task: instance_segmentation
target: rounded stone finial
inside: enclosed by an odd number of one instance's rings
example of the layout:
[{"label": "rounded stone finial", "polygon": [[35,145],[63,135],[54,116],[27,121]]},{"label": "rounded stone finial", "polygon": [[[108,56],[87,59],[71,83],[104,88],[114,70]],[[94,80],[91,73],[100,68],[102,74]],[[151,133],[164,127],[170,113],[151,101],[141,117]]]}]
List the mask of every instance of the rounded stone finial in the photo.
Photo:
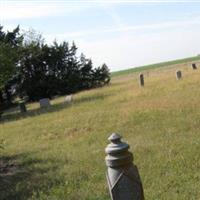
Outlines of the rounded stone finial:
[{"label": "rounded stone finial", "polygon": [[106,147],[105,151],[108,155],[106,157],[106,162],[107,166],[112,167],[114,167],[124,165],[131,163],[132,163],[133,159],[132,153],[128,152],[129,146],[127,143],[121,141],[121,137],[122,138],[119,134],[115,133],[113,133],[108,139],[111,143]]},{"label": "rounded stone finial", "polygon": [[122,138],[121,135],[118,134],[118,133],[115,133],[111,134],[111,136],[107,139],[111,142],[116,143],[116,142],[120,142],[121,138]]}]

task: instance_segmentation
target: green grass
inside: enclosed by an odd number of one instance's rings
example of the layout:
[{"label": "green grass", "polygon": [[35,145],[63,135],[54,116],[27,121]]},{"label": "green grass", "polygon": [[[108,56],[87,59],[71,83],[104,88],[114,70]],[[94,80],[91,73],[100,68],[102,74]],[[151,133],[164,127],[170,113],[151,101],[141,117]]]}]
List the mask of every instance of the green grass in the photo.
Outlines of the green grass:
[{"label": "green grass", "polygon": [[112,132],[119,132],[130,145],[134,156],[134,162],[138,166],[143,184],[146,200],[184,200],[188,199],[193,200],[200,199],[200,114],[200,71],[186,66],[182,67],[183,79],[177,82],[174,73],[177,68],[172,68],[164,70],[152,70],[145,79],[145,88],[140,88],[136,76],[120,76],[115,78],[109,86],[76,94],[74,99],[74,103],[70,105],[63,104],[64,96],[52,101],[52,107],[46,110],[40,110],[38,103],[28,104],[28,114],[21,114],[13,110],[8,111],[3,117],[0,127],[0,140],[5,148],[0,150],[0,162],[7,165],[7,172],[0,171],[0,199],[65,200],[110,200],[105,176],[106,168],[104,161],[105,155],[104,149],[108,143],[107,139]]},{"label": "green grass", "polygon": [[125,75],[136,72],[140,72],[142,71],[155,69],[168,66],[173,65],[180,64],[184,63],[189,62],[199,61],[200,60],[200,56],[194,56],[196,57],[192,57],[181,59],[170,61],[164,62],[148,65],[132,68],[126,70],[122,70],[114,72],[111,73],[112,77],[123,75]]}]

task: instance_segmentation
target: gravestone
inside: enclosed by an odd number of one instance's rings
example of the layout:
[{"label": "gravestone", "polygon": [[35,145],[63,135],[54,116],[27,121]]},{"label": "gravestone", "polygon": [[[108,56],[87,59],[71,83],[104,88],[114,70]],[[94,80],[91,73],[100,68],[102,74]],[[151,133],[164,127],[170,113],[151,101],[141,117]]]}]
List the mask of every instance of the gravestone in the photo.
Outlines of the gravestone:
[{"label": "gravestone", "polygon": [[71,103],[73,100],[73,95],[67,95],[64,100],[64,103]]},{"label": "gravestone", "polygon": [[142,74],[139,75],[139,80],[140,86],[144,86],[144,75]]},{"label": "gravestone", "polygon": [[2,117],[3,112],[1,110],[0,112],[0,120]]},{"label": "gravestone", "polygon": [[193,70],[196,70],[197,68],[197,67],[195,63],[191,63],[193,64],[191,65]]},{"label": "gravestone", "polygon": [[23,103],[19,103],[19,108],[21,113],[23,113],[27,112],[26,106],[25,103],[21,102]]},{"label": "gravestone", "polygon": [[46,108],[50,106],[50,102],[49,98],[44,98],[39,100],[40,106],[40,108]]},{"label": "gravestone", "polygon": [[182,78],[182,74],[180,70],[179,70],[177,71],[176,72],[176,79],[179,80]]},{"label": "gravestone", "polygon": [[129,145],[128,144],[121,141],[121,136],[115,133],[114,133],[108,138],[111,143],[107,146],[105,150],[107,154],[106,159],[105,157],[106,164],[108,168],[107,173],[107,179],[109,190],[111,197],[112,200],[144,200],[144,196],[142,184],[138,170],[136,165],[133,164],[133,157],[132,153],[128,151],[129,147]]}]

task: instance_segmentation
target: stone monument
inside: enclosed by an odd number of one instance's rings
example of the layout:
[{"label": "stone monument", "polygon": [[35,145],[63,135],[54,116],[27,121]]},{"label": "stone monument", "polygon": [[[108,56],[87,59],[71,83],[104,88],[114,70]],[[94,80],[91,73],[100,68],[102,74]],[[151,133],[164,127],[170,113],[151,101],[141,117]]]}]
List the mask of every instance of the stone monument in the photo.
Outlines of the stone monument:
[{"label": "stone monument", "polygon": [[27,112],[26,106],[24,102],[20,102],[22,103],[19,103],[19,108],[21,113],[23,113]]},{"label": "stone monument", "polygon": [[192,63],[192,69],[195,70],[197,69],[197,67],[195,63]]},{"label": "stone monument", "polygon": [[133,157],[132,153],[128,151],[129,147],[129,145],[128,144],[121,141],[121,137],[119,134],[113,133],[108,139],[111,143],[107,146],[105,150],[107,154],[106,159],[105,157],[106,164],[108,168],[107,173],[107,180],[111,197],[112,200],[144,200],[144,196],[142,184],[138,170],[136,165],[133,164]]},{"label": "stone monument", "polygon": [[139,80],[140,86],[144,86],[144,75],[142,74],[139,75]]},{"label": "stone monument", "polygon": [[71,103],[73,100],[73,95],[67,95],[64,100],[64,103]]},{"label": "stone monument", "polygon": [[39,100],[40,106],[40,108],[45,108],[50,106],[50,102],[49,98],[44,98]]},{"label": "stone monument", "polygon": [[179,80],[182,78],[182,74],[180,70],[179,70],[177,71],[176,72],[176,79]]}]

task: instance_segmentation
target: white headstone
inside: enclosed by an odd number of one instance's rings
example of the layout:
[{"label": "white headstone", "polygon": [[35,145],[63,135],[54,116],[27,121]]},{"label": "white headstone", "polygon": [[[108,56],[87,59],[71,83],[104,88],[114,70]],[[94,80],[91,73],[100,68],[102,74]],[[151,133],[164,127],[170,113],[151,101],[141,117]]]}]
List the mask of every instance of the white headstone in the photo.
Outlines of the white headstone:
[{"label": "white headstone", "polygon": [[73,100],[73,95],[67,95],[64,100],[65,103],[71,103]]},{"label": "white headstone", "polygon": [[49,98],[44,98],[39,100],[40,106],[41,108],[45,108],[50,106],[50,102]]}]

